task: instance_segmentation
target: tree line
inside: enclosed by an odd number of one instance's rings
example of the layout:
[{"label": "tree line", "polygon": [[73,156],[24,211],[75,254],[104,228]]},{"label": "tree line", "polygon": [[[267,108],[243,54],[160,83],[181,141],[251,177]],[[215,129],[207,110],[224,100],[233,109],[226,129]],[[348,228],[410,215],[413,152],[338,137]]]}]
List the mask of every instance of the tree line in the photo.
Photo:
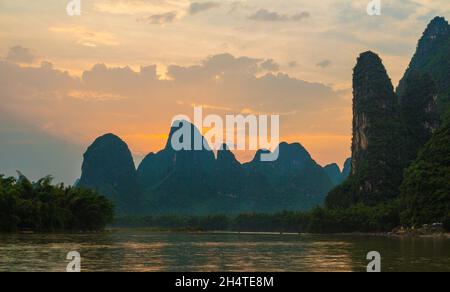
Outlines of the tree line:
[{"label": "tree line", "polygon": [[[333,209],[318,207],[308,212],[282,212],[274,214],[248,213],[235,216],[220,215],[202,216],[190,216],[176,215],[116,218],[112,226],[119,227],[143,227],[164,230],[217,231],[258,232],[281,232],[306,233],[385,232],[389,232],[402,225],[401,211],[402,203],[398,200],[387,204],[382,204],[375,207],[370,207],[360,204],[344,209]],[[450,216],[444,222],[444,228],[450,231]]]},{"label": "tree line", "polygon": [[107,224],[113,220],[114,216],[114,207],[111,201],[93,190],[80,188],[67,187],[62,184],[54,185],[50,176],[41,179],[36,182],[32,182],[20,173],[18,178],[0,176],[0,232],[33,231],[39,232],[56,231],[98,231],[104,229]]}]

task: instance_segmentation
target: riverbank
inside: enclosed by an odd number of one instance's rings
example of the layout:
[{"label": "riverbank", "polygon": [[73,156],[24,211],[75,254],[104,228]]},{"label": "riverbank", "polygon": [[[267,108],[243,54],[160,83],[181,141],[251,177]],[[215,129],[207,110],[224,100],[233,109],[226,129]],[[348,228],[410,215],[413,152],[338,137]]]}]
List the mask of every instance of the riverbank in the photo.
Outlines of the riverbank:
[{"label": "riverbank", "polygon": [[237,215],[209,215],[201,216],[171,215],[136,217],[128,217],[116,218],[110,227],[150,228],[159,231],[170,231],[193,232],[200,231],[209,232],[218,231],[235,232],[278,233],[309,234],[344,234],[348,233],[379,234],[395,236],[427,236],[450,232],[449,219],[442,223],[434,223],[417,228],[399,227],[405,225],[400,222],[398,210],[391,210],[385,207],[383,212],[377,212],[370,208],[360,207],[349,210],[330,210],[319,207],[307,213],[299,212],[284,212],[273,214],[267,214],[249,213]]},{"label": "riverbank", "polygon": [[412,230],[407,230],[391,232],[357,232],[335,233],[320,233],[288,232],[269,232],[259,231],[255,232],[249,231],[212,230],[210,231],[187,229],[181,229],[155,228],[151,227],[147,228],[143,227],[110,227],[105,230],[111,233],[129,230],[140,233],[169,234],[184,234],[217,235],[265,235],[270,236],[274,235],[289,236],[340,236],[381,237],[408,238],[429,238],[450,239],[450,232],[446,232],[441,230],[437,230],[433,232],[425,232],[419,229],[414,231]]},{"label": "riverbank", "polygon": [[425,238],[450,239],[450,233],[441,228],[424,228],[414,229],[398,228],[390,232],[353,232],[331,233],[297,232],[261,231],[244,231],[222,230],[204,230],[188,228],[170,228],[148,227],[135,227],[107,226],[103,231],[66,231],[40,232],[27,230],[12,232],[0,232],[0,235],[9,235],[13,234],[20,235],[28,235],[51,234],[55,235],[62,234],[83,235],[108,234],[119,233],[125,231],[132,231],[138,233],[163,234],[192,234],[215,235],[262,235],[307,236],[339,236],[384,237],[407,238]]},{"label": "riverbank", "polygon": [[212,232],[199,232],[197,233],[215,234],[219,234],[224,235],[228,234],[249,235],[319,235],[334,236],[332,235],[341,236],[363,236],[386,237],[407,237],[430,238],[439,238],[450,239],[450,233],[446,232],[426,233],[428,234],[414,232],[404,233],[396,233],[392,232],[384,233],[378,233],[372,232],[364,233],[360,232],[350,233],[294,233],[272,232],[244,232],[222,231],[216,231]]}]

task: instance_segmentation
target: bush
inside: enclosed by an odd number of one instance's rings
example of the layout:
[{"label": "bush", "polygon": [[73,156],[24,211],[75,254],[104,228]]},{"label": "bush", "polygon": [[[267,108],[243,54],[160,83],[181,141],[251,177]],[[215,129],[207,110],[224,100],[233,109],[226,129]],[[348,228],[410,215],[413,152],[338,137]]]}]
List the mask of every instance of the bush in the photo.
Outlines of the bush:
[{"label": "bush", "polygon": [[77,188],[66,187],[62,184],[58,185],[52,185],[52,177],[47,177],[33,183],[24,176],[20,174],[18,179],[0,177],[0,231],[9,232],[20,230],[45,231],[93,231],[102,230],[108,223],[112,221],[114,214],[112,203],[104,197],[93,190]]}]

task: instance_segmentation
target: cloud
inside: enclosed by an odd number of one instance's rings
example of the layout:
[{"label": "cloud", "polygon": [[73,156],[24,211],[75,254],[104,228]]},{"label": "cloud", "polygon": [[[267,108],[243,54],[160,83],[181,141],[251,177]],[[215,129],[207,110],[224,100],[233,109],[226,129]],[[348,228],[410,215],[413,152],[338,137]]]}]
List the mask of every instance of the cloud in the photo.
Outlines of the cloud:
[{"label": "cloud", "polygon": [[259,71],[259,65],[263,60],[246,57],[242,57],[236,58],[230,54],[220,54],[209,57],[203,61],[201,65],[197,65],[185,67],[185,66],[172,65],[168,67],[167,75],[173,79],[182,82],[192,81],[196,80],[207,79],[224,76],[252,76]]},{"label": "cloud", "polygon": [[159,14],[152,15],[146,18],[140,19],[138,20],[140,21],[149,22],[147,23],[153,24],[157,24],[161,25],[169,23],[172,23],[177,17],[177,12],[175,11],[171,11],[173,12],[170,12]]},{"label": "cloud", "polygon": [[139,72],[135,72],[129,67],[122,67],[110,68],[103,64],[97,64],[91,69],[83,72],[82,77],[83,84],[88,90],[92,91],[114,93],[124,96],[131,95],[136,92],[153,85],[158,81],[158,78],[155,65],[141,67]]},{"label": "cloud", "polygon": [[95,101],[95,100],[102,101],[116,100],[125,99],[125,97],[123,97],[117,94],[109,94],[101,92],[93,91],[85,91],[73,90],[68,93],[68,96],[77,99],[81,99]]},{"label": "cloud", "polygon": [[296,61],[290,61],[288,64],[289,67],[291,68],[295,68],[299,66],[298,62]]},{"label": "cloud", "polygon": [[[95,138],[105,133],[112,132],[127,138],[127,142],[134,153],[146,153],[160,150],[165,144],[164,137],[160,139],[141,139],[140,137],[168,132],[173,116],[181,114],[192,116],[192,105],[205,105],[204,114],[217,114],[221,115],[254,113],[281,114],[281,134],[287,136],[296,134],[327,133],[347,133],[347,127],[351,119],[351,103],[330,87],[324,84],[305,81],[282,73],[269,73],[279,70],[276,60],[245,57],[236,57],[230,54],[212,55],[197,63],[188,66],[175,64],[168,67],[165,80],[159,78],[155,65],[144,66],[137,70],[126,67],[116,67],[103,64],[98,64],[84,71],[81,77],[76,77],[55,68],[52,64],[47,62],[35,67],[23,67],[14,63],[0,61],[0,92],[1,111],[5,111],[22,123],[29,125],[37,132],[66,141],[76,142],[84,147],[89,145]],[[32,149],[38,140],[22,146],[23,152],[9,151],[10,158],[6,159],[6,151],[0,162],[1,167],[4,161],[21,161],[19,156],[28,148]],[[36,168],[23,169],[39,176],[41,172]],[[0,131],[0,136],[16,122],[10,121],[5,129]],[[73,163],[66,163],[71,167],[82,160],[79,156]],[[261,76],[262,68],[268,73]],[[341,122],[344,118],[348,120],[348,124]]]},{"label": "cloud", "polygon": [[273,21],[271,22],[280,21],[300,21],[302,20],[310,17],[310,13],[306,12],[303,12],[292,15],[280,14],[277,12],[272,12],[266,9],[260,9],[254,14],[250,16],[249,15],[249,19],[257,21]]},{"label": "cloud", "polygon": [[276,12],[271,12],[265,9],[261,9],[249,17],[249,19],[259,21],[283,21],[288,20],[288,17],[285,15],[281,15]]},{"label": "cloud", "polygon": [[103,13],[122,15],[136,15],[163,14],[169,11],[180,11],[185,9],[189,5],[186,0],[169,0],[171,1],[163,0],[97,0],[92,3],[94,10]]},{"label": "cloud", "polygon": [[262,71],[275,72],[279,71],[280,70],[280,66],[276,62],[275,63],[273,59],[269,59],[260,64],[260,68]]},{"label": "cloud", "polygon": [[321,61],[315,65],[317,65],[317,66],[323,69],[330,67],[332,64],[332,62],[331,61],[326,59],[326,60]]},{"label": "cloud", "polygon": [[295,21],[301,21],[301,20],[309,18],[311,16],[309,12],[300,12],[302,13],[293,14],[295,15],[291,16],[291,19]]},{"label": "cloud", "polygon": [[230,4],[230,9],[228,10],[228,14],[232,14],[240,10],[241,9],[246,7],[245,3],[240,1],[236,1],[231,3]]},{"label": "cloud", "polygon": [[73,39],[77,43],[83,46],[90,47],[96,47],[100,45],[107,46],[115,46],[119,45],[117,37],[113,34],[109,32],[93,30],[83,26],[62,26],[58,27],[51,27],[49,32],[58,33],[64,35],[65,37]]},{"label": "cloud", "polygon": [[[0,61],[0,83],[0,98],[11,97],[16,97],[22,100],[31,99],[35,96],[43,92],[58,92],[63,91],[67,88],[79,88],[78,80],[72,77],[67,73],[54,69],[52,64],[48,62],[42,62],[39,67],[22,67],[16,64]],[[5,108],[7,105],[3,105]]]},{"label": "cloud", "polygon": [[397,20],[405,20],[411,16],[411,15],[415,14],[422,5],[409,0],[394,0],[396,1],[391,0],[386,3],[382,9],[383,9],[382,13],[385,15]]},{"label": "cloud", "polygon": [[215,8],[220,6],[220,3],[216,2],[194,2],[190,4],[189,13],[192,15],[205,11]]},{"label": "cloud", "polygon": [[34,62],[36,58],[36,57],[30,49],[19,46],[15,46],[11,48],[10,48],[6,57],[6,60],[17,63],[25,63],[30,64]]},{"label": "cloud", "polygon": [[[316,120],[316,114],[330,107],[339,108],[347,105],[347,101],[329,86],[319,83],[309,82],[295,78],[283,73],[270,73],[260,76],[261,70],[268,72],[276,72],[281,69],[273,59],[265,60],[247,57],[238,57],[228,54],[209,56],[198,64],[188,66],[172,65],[167,68],[168,80],[159,79],[155,65],[141,67],[138,72],[128,67],[112,67],[102,64],[95,65],[90,70],[85,70],[79,79],[55,68],[49,63],[45,63],[38,67],[23,67],[7,62],[0,62],[0,74],[7,77],[0,79],[0,102],[13,113],[35,123],[50,124],[47,130],[69,137],[86,136],[91,137],[109,131],[117,132],[121,130],[127,133],[132,130],[151,131],[147,127],[165,120],[170,121],[174,114],[190,114],[191,110],[185,105],[198,104],[208,104],[211,108],[232,109],[239,114],[244,109],[250,109],[255,112],[272,113],[298,112],[297,122],[305,132],[312,123],[309,119]],[[323,129],[328,129],[331,117],[317,121]]]},{"label": "cloud", "polygon": [[34,125],[20,120],[6,112],[4,112],[0,108],[0,131],[2,139],[0,139],[0,173],[9,176],[17,176],[18,170],[32,180],[37,180],[48,175],[52,175],[56,182],[63,182],[67,184],[73,184],[80,174],[82,158],[82,154],[84,150],[82,146],[67,141],[46,133]]}]

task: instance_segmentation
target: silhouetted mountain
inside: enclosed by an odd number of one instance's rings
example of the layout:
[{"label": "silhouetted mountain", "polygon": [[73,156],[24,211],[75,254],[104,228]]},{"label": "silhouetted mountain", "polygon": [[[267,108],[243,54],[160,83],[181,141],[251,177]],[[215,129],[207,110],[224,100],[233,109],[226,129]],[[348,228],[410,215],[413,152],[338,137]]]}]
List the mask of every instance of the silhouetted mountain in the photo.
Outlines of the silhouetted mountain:
[{"label": "silhouetted mountain", "polygon": [[321,166],[314,161],[304,147],[297,143],[293,144],[281,143],[278,148],[279,156],[277,160],[270,162],[264,162],[260,161],[260,155],[266,151],[262,150],[257,152],[254,159],[249,163],[243,165],[246,173],[246,181],[245,198],[250,208],[256,201],[259,210],[266,212],[271,212],[283,210],[307,210],[322,203],[327,192],[332,188],[333,184]]},{"label": "silhouetted mountain", "polygon": [[181,212],[187,214],[203,214],[209,211],[210,201],[214,199],[215,193],[214,189],[212,185],[211,176],[214,170],[215,158],[213,152],[205,149],[201,150],[182,150],[178,151],[174,149],[171,142],[175,134],[183,125],[191,129],[191,141],[189,148],[194,146],[196,137],[203,143],[207,144],[196,127],[186,122],[176,122],[171,129],[165,149],[155,154],[151,153],[143,160],[138,169],[138,173],[141,184],[145,191],[149,206],[153,213],[176,213]]},{"label": "silhouetted mountain", "polygon": [[333,186],[336,186],[340,184],[348,178],[350,174],[351,168],[351,158],[349,158],[345,161],[344,166],[342,173],[339,167],[336,163],[330,164],[325,166],[324,169],[330,179],[333,183]]},{"label": "silhouetted mountain", "polygon": [[132,212],[140,212],[139,207],[142,202],[142,196],[140,190],[137,174],[131,153],[127,145],[118,137],[112,134],[108,134],[98,138],[89,148],[84,155],[84,159],[82,167],[82,174],[77,186],[92,188],[97,190],[115,202],[117,211],[120,214]]},{"label": "silhouetted mountain", "polygon": [[347,179],[349,176],[351,172],[351,165],[352,161],[351,158],[349,158],[345,161],[344,166],[342,172],[342,174],[343,180]]},{"label": "silhouetted mountain", "polygon": [[225,143],[217,153],[217,159],[215,165],[215,173],[212,179],[214,183],[216,189],[219,196],[223,196],[235,199],[239,197],[245,184],[245,179],[243,169],[241,164],[236,160],[235,156],[228,148]]},{"label": "silhouetted mountain", "polygon": [[333,183],[333,185],[337,185],[341,183],[342,181],[342,177],[340,167],[335,163],[324,166],[324,169],[326,173]]},{"label": "silhouetted mountain", "polygon": [[[141,163],[136,173],[128,148],[124,142],[110,134],[97,139],[86,153],[80,185],[95,188],[112,199],[122,213],[134,214],[144,212],[148,214],[182,214],[193,215],[216,214],[235,214],[243,212],[275,212],[285,210],[306,210],[323,203],[324,197],[333,185],[323,168],[318,165],[300,144],[281,143],[278,148],[279,156],[275,162],[261,162],[261,153],[270,153],[265,150],[258,151],[252,161],[244,165],[239,163],[225,144],[217,153],[217,159],[198,130],[192,124],[183,121],[175,123],[171,129],[165,148],[157,153],[150,153]],[[182,141],[187,138],[178,135],[182,126],[191,134],[191,141]],[[196,138],[207,147],[201,150],[189,150],[195,143]],[[174,148],[173,141],[181,143]],[[183,145],[187,148],[177,148]]]}]

